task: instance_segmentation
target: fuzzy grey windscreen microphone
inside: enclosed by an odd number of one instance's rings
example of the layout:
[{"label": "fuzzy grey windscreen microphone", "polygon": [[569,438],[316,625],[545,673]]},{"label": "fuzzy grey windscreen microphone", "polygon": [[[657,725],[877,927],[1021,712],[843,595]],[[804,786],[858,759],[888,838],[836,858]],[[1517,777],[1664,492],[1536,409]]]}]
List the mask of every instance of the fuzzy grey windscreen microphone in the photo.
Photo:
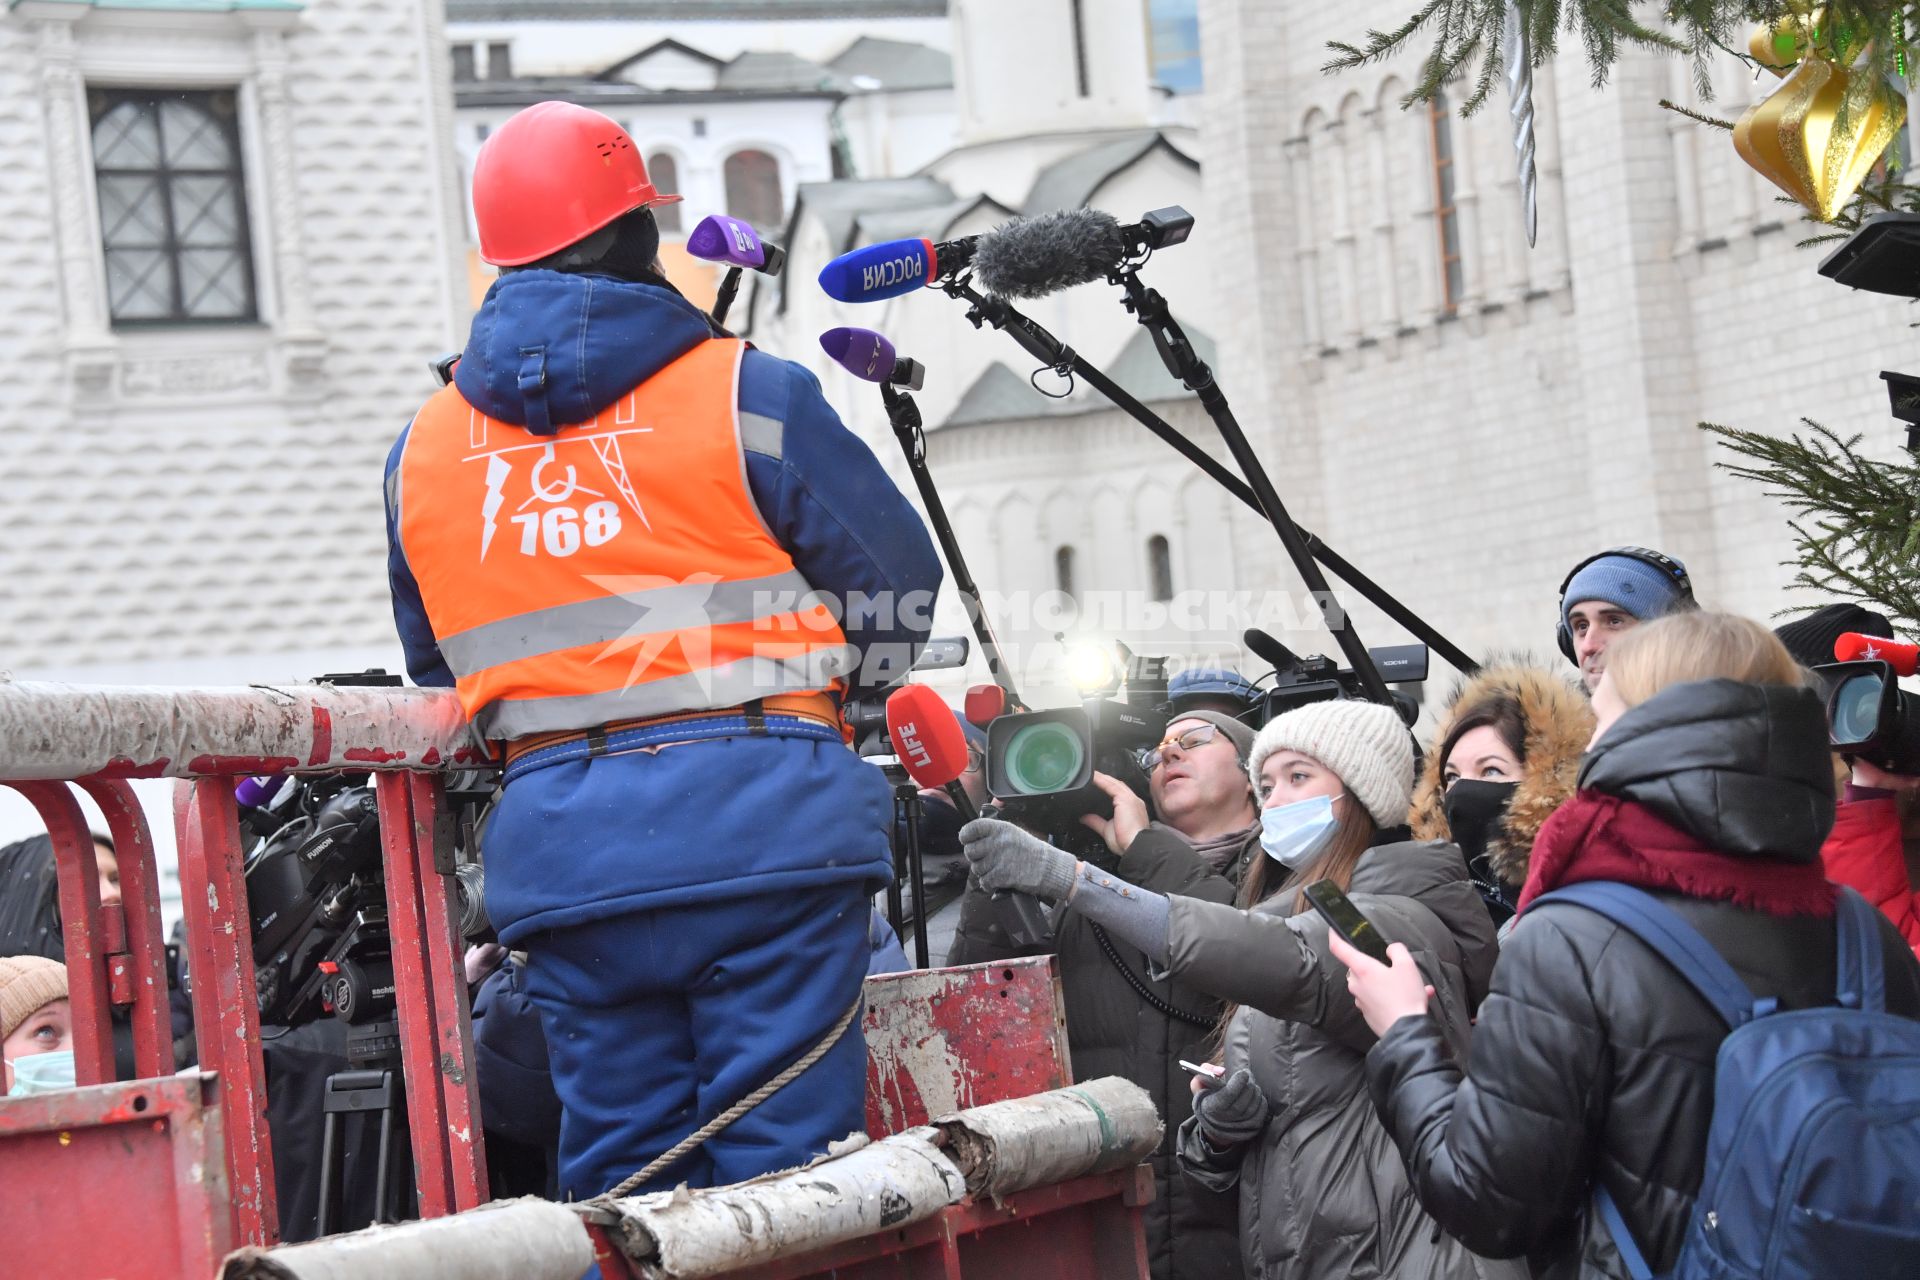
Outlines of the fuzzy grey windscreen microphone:
[{"label": "fuzzy grey windscreen microphone", "polygon": [[989,293],[1006,298],[1037,298],[1101,278],[1128,258],[1129,240],[1112,214],[1081,207],[1008,222],[979,238],[973,261],[974,276]]}]

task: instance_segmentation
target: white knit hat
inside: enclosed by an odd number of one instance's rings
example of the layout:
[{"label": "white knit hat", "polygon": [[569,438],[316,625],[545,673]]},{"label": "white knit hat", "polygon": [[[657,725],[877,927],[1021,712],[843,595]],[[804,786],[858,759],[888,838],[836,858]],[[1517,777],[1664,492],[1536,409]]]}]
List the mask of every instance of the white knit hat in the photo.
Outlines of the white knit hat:
[{"label": "white knit hat", "polygon": [[1288,749],[1300,752],[1330,769],[1381,828],[1397,826],[1405,822],[1415,779],[1414,745],[1406,726],[1395,709],[1376,703],[1344,699],[1308,703],[1273,719],[1261,729],[1249,758],[1249,774],[1258,793],[1263,762],[1275,751]]}]

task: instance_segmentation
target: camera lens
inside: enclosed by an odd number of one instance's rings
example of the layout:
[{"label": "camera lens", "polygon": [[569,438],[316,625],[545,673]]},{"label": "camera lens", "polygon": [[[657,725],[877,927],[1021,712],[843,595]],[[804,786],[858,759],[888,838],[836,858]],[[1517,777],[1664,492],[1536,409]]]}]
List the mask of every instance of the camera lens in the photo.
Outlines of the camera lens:
[{"label": "camera lens", "polygon": [[1875,672],[1862,672],[1843,680],[1835,690],[1830,701],[1831,741],[1836,745],[1849,745],[1865,743],[1878,735],[1883,692],[1883,678]]},{"label": "camera lens", "polygon": [[1059,791],[1074,784],[1086,761],[1086,749],[1079,736],[1070,726],[1055,722],[1042,722],[1024,726],[1011,735],[1004,755],[1004,769],[1008,783],[1018,794],[1046,794]]}]

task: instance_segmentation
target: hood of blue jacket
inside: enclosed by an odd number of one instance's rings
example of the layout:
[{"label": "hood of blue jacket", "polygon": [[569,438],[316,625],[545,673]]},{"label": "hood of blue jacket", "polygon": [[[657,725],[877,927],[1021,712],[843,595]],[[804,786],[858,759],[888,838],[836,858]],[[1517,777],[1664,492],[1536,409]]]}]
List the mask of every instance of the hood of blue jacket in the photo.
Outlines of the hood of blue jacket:
[{"label": "hood of blue jacket", "polygon": [[522,269],[502,276],[490,289],[474,321],[453,381],[464,398],[491,418],[538,431],[586,420],[713,334],[703,313],[669,289],[607,277]]}]

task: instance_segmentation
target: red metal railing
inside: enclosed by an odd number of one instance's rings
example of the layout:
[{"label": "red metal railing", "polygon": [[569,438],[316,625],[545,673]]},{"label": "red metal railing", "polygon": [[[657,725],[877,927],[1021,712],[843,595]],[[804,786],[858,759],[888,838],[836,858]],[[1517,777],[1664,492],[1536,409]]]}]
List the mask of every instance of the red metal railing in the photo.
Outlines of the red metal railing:
[{"label": "red metal railing", "polygon": [[[126,778],[184,778],[175,803],[179,862],[200,1066],[217,1075],[231,1204],[230,1240],[271,1245],[278,1236],[273,1168],[235,778],[272,774],[375,770],[409,1117],[422,1217],[439,1216],[483,1203],[487,1187],[464,979],[451,894],[452,852],[442,814],[442,771],[489,765],[450,691],[301,685],[220,689],[89,687],[0,680],[0,780],[32,801],[52,835],[75,1028],[76,1081],[85,1086],[114,1080],[110,1006],[129,1010],[139,1077],[172,1073],[158,877],[150,831]],[[90,831],[68,783],[78,785],[100,805],[116,843],[123,903],[102,906]]]}]

